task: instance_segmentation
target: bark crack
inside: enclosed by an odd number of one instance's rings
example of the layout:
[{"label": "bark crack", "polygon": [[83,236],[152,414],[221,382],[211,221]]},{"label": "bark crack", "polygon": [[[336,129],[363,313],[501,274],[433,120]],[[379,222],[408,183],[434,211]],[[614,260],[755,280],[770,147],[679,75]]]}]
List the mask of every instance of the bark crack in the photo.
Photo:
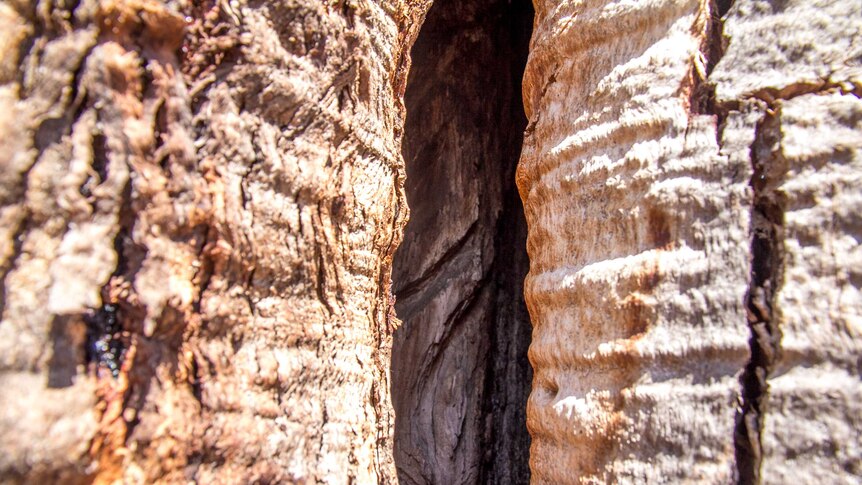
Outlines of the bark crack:
[{"label": "bark crack", "polygon": [[693,60],[689,83],[690,109],[694,114],[710,114],[719,116],[719,126],[723,120],[723,112],[716,103],[715,84],[707,81],[709,76],[724,55],[727,45],[727,39],[724,33],[724,23],[723,18],[729,10],[732,4],[732,0],[711,0],[706,13],[707,17],[703,39],[700,49],[700,58]]},{"label": "bark crack", "polygon": [[[774,367],[780,347],[781,336],[774,310],[775,294],[782,277],[782,249],[784,218],[784,205],[779,186],[787,170],[781,154],[780,105],[774,105],[776,99],[811,91],[815,86],[792,86],[781,90],[769,90],[752,94],[748,101],[761,100],[767,104],[766,113],[757,124],[749,156],[752,166],[752,175],[749,183],[753,194],[750,223],[751,246],[750,250],[751,264],[749,286],[745,298],[745,307],[750,334],[749,343],[750,359],[740,376],[740,401],[736,416],[733,439],[737,482],[742,485],[755,485],[761,482],[760,470],[763,456],[762,435],[768,390],[768,376]],[[726,52],[728,39],[724,33],[724,18],[733,6],[733,0],[710,0],[707,12],[708,16],[700,58],[694,60],[689,83],[690,109],[693,114],[716,115],[716,138],[720,148],[722,144],[725,120],[729,111],[739,109],[741,103],[719,103],[716,99],[716,85],[707,80]],[[817,85],[818,91],[825,86]]]},{"label": "bark crack", "polygon": [[756,127],[755,138],[751,148],[751,157],[753,173],[750,183],[754,194],[751,215],[751,272],[749,288],[745,300],[746,311],[751,334],[749,342],[751,357],[740,378],[741,390],[741,403],[737,414],[734,440],[738,483],[745,485],[759,484],[761,480],[760,471],[763,455],[761,437],[766,409],[766,399],[768,392],[768,377],[773,368],[780,350],[780,330],[775,316],[774,297],[782,277],[782,249],[784,218],[784,203],[778,187],[786,171],[786,164],[781,156],[780,141],[780,110],[769,110]]},{"label": "bark crack", "polygon": [[767,407],[768,378],[780,356],[781,330],[776,316],[775,297],[783,277],[783,252],[785,201],[783,192],[779,188],[788,170],[781,148],[781,103],[800,96],[834,91],[858,96],[859,87],[852,84],[836,83],[824,80],[823,83],[792,83],[780,89],[774,88],[760,90],[733,106],[724,106],[727,110],[739,108],[742,103],[763,103],[766,113],[757,124],[750,154],[752,173],[750,184],[753,195],[750,226],[751,242],[751,270],[749,287],[744,300],[750,334],[749,346],[751,356],[740,377],[741,397],[735,425],[734,440],[738,484],[755,485],[761,483],[761,466],[763,458],[762,434]]}]

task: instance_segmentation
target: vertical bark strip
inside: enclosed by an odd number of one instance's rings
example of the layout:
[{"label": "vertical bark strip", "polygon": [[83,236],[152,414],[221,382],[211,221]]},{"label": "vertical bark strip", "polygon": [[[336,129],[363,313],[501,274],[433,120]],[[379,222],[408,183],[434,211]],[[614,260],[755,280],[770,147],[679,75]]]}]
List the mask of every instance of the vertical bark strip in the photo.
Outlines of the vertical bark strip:
[{"label": "vertical bark strip", "polygon": [[398,315],[405,323],[395,334],[392,365],[393,383],[392,391],[396,412],[395,457],[401,483],[523,483],[529,482],[528,457],[529,440],[523,418],[531,370],[526,358],[530,327],[522,295],[522,280],[526,272],[525,227],[522,209],[513,183],[524,124],[520,87],[533,13],[528,1],[438,1],[430,10],[413,51],[413,66],[406,91],[407,117],[404,146],[407,174],[406,184],[410,213],[404,243],[397,254],[394,271]]},{"label": "vertical bark strip", "polygon": [[748,272],[748,157],[726,154],[718,143],[734,129],[720,133],[706,84],[710,61],[716,62],[711,43],[715,32],[713,5],[701,1],[587,2],[538,2],[536,28],[524,83],[530,121],[517,177],[529,224],[530,273],[526,282],[526,296],[534,327],[530,356],[535,375],[528,407],[528,426],[532,435],[531,466],[534,483],[648,483],[665,481],[727,483],[735,476],[733,434],[738,375],[748,359],[748,334],[743,304]]},{"label": "vertical bark strip", "polygon": [[847,215],[858,206],[858,117],[860,5],[834,1],[626,2],[573,1],[537,3],[537,23],[524,84],[530,122],[518,176],[527,213],[531,267],[525,291],[535,329],[530,354],[535,374],[528,410],[533,480],[539,483],[691,481],[780,483],[795,480],[845,482],[859,475],[858,428],[860,384],[858,314],[859,282],[855,275],[859,221]]}]

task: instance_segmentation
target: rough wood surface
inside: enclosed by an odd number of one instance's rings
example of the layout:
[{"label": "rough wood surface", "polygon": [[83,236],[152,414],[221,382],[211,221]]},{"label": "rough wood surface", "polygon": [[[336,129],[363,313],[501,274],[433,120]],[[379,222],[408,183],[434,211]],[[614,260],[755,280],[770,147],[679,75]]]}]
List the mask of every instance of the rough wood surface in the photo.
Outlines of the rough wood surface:
[{"label": "rough wood surface", "polygon": [[281,482],[373,483],[394,481],[388,375],[391,336],[390,265],[406,216],[400,143],[404,111],[401,102],[409,64],[408,50],[428,1],[329,2],[41,0],[0,3],[0,82],[0,174],[0,247],[3,296],[0,329],[0,472],[6,481],[27,480],[236,483]]},{"label": "rough wood surface", "polygon": [[[510,159],[495,172],[479,158],[513,151],[514,139],[500,139],[514,124],[516,105],[497,105],[516,85],[511,64],[497,72],[492,57],[516,52],[496,14],[485,16],[482,6],[509,2],[454,2],[441,13],[440,32],[464,41],[427,45],[428,61],[416,74],[457,76],[417,85],[417,145],[433,168],[416,171],[415,232],[409,231],[401,282],[405,345],[390,368],[395,315],[389,274],[407,217],[401,144],[411,47],[431,0],[4,0],[0,10],[0,483],[395,483],[390,369],[399,408],[399,472],[404,482],[511,482],[526,476],[511,453],[524,443],[513,431],[522,389],[513,384],[528,371],[518,361],[517,258],[507,261],[520,229],[503,227],[516,206],[503,197]],[[536,16],[522,95],[529,120],[517,179],[527,219],[530,271],[523,288],[534,328],[530,357],[535,372],[525,420],[532,437],[530,464],[534,483],[862,483],[862,254],[862,3],[836,0],[535,0]],[[483,70],[458,69],[465,54],[487,61]],[[450,177],[443,191],[422,190],[423,181]],[[426,202],[435,197],[451,199],[447,210]],[[444,145],[457,148],[458,157],[440,157]]]},{"label": "rough wood surface", "polygon": [[[530,357],[535,374],[528,410],[533,480],[537,483],[757,482],[783,483],[795,476],[850,484],[859,481],[859,296],[858,259],[859,5],[845,2],[739,1],[731,3],[676,0],[635,1],[537,1],[537,17],[525,81],[525,102],[530,118],[518,179],[528,219],[531,268],[525,288],[534,328]],[[785,103],[781,99],[812,93]]]},{"label": "rough wood surface", "polygon": [[762,435],[763,462],[761,473],[763,483],[780,484],[795,480],[812,483],[862,483],[862,379],[860,365],[862,349],[862,197],[862,102],[856,96],[834,92],[805,95],[780,103],[780,144],[772,162],[787,172],[772,182],[783,198],[784,222],[782,241],[783,263],[773,306],[780,342],[774,367],[769,371]]},{"label": "rough wood surface", "polygon": [[522,294],[522,282],[527,270],[525,246],[526,226],[513,179],[526,120],[521,107],[520,83],[531,24],[531,7],[527,1],[490,0],[437,0],[429,11],[412,53],[413,62],[406,95],[407,117],[404,142],[410,220],[405,228],[404,241],[396,254],[393,273],[397,313],[404,325],[395,333],[392,362],[392,396],[396,411],[395,458],[401,484],[528,483],[529,438],[525,423],[525,406],[531,375],[526,357],[530,326]]}]

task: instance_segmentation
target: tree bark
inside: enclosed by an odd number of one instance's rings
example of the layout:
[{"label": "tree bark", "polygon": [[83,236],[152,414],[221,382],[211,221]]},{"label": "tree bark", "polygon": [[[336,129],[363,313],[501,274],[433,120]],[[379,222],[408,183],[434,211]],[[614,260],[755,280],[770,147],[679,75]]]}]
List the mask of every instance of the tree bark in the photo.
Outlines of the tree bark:
[{"label": "tree bark", "polygon": [[0,5],[2,52],[2,234],[3,318],[0,327],[2,435],[0,474],[13,481],[231,482],[393,482],[389,360],[393,320],[390,297],[390,266],[406,217],[400,144],[404,110],[401,102],[409,65],[409,49],[428,1],[340,2],[177,1],[10,1]]},{"label": "tree bark", "polygon": [[859,365],[862,348],[862,262],[859,243],[862,238],[862,46],[858,41],[862,32],[862,5],[856,3],[793,0],[778,2],[736,0],[725,22],[727,49],[713,76],[717,103],[732,116],[745,109],[756,116],[756,123],[745,136],[753,138],[749,155],[752,166],[752,277],[748,296],[749,320],[752,324],[752,359],[745,373],[751,377],[743,391],[748,436],[753,438],[754,463],[740,471],[765,484],[779,484],[794,480],[812,483],[855,483],[862,475],[862,371]]},{"label": "tree bark", "polygon": [[[351,483],[524,482],[524,419],[531,435],[530,472],[533,483],[717,483],[858,482],[862,472],[862,252],[862,43],[862,4],[835,0],[539,0],[522,91],[528,123],[516,176],[527,228],[509,189],[522,121],[516,99],[519,48],[529,8],[493,0],[441,3],[409,88],[412,118],[404,125],[410,51],[432,0],[41,0],[0,2],[0,432],[0,480],[4,483]],[[526,229],[530,271],[523,288],[533,327],[529,361],[535,371],[528,404],[521,407],[529,370],[523,361],[526,329],[517,291],[525,260],[516,252]],[[397,320],[393,290],[405,322],[394,358],[390,353]],[[392,286],[393,257],[404,232],[406,241]],[[409,194],[415,222],[406,229]],[[406,129],[408,166],[400,153]]]},{"label": "tree bark", "polygon": [[534,328],[530,357],[535,376],[526,419],[532,435],[531,466],[534,483],[616,483],[693,482],[786,483],[792,476],[848,484],[860,475],[859,430],[860,281],[857,276],[859,231],[860,89],[860,7],[843,2],[753,1],[720,2],[656,0],[645,2],[536,2],[536,24],[525,80],[525,104],[530,118],[518,178],[529,225],[528,248],[531,267],[524,289]]}]

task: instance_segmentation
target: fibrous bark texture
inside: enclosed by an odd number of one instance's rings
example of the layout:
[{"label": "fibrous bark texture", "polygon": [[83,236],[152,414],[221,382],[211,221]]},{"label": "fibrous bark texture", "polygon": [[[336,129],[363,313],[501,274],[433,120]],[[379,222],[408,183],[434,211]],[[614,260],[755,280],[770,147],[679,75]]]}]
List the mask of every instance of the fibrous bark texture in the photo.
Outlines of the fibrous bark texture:
[{"label": "fibrous bark texture", "polygon": [[799,476],[838,483],[857,483],[860,475],[860,348],[859,207],[860,5],[834,1],[734,1],[656,0],[641,2],[575,1],[539,2],[523,94],[530,120],[517,179],[528,219],[530,270],[524,289],[534,326],[530,357],[535,372],[527,419],[532,438],[531,466],[534,483],[785,482]]},{"label": "fibrous bark texture", "polygon": [[513,178],[526,122],[522,107],[520,89],[533,13],[529,1],[483,0],[437,0],[429,12],[412,52],[413,63],[406,94],[407,117],[404,142],[410,220],[395,260],[393,276],[397,300],[396,311],[404,326],[395,333],[392,363],[392,396],[396,412],[395,459],[401,484],[526,483],[529,479],[528,462],[529,438],[525,424],[525,407],[531,373],[526,355],[531,330],[522,295],[522,282],[527,270],[525,246],[526,226]]},{"label": "fibrous bark texture", "polygon": [[742,300],[748,281],[748,184],[750,168],[747,158],[720,155],[714,116],[697,114],[692,103],[702,50],[709,29],[710,13],[700,1],[606,2],[540,2],[525,83],[525,98],[530,119],[518,180],[527,212],[531,269],[525,287],[534,328],[530,357],[535,374],[528,410],[528,425],[533,437],[531,465],[535,483],[644,482],[694,480],[729,482],[734,474],[733,428],[739,373],[748,358],[748,331]]},{"label": "fibrous bark texture", "polygon": [[369,483],[394,481],[388,375],[392,320],[389,279],[391,262],[406,216],[400,143],[404,111],[401,102],[409,64],[408,50],[428,1],[334,2],[41,0],[0,3],[0,167],[0,267],[3,276],[0,333],[0,473],[5,481],[265,483]]}]

